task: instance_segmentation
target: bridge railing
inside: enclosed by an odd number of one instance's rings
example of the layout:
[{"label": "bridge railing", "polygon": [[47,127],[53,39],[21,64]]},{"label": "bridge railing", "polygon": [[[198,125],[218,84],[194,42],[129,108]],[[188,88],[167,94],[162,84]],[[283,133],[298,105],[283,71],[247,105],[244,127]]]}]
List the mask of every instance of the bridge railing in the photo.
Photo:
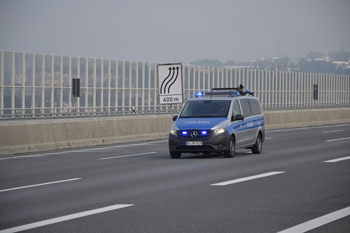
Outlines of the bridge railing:
[{"label": "bridge railing", "polygon": [[[180,111],[181,105],[177,104],[172,106],[158,104],[157,63],[105,59],[87,58],[27,53],[23,53],[0,51],[0,118],[29,117],[40,117],[75,116],[141,114],[168,113]],[[183,65],[183,96],[185,100],[193,96],[197,90],[209,91],[213,87],[237,87],[240,83],[255,93],[260,100],[264,109],[280,109],[313,108],[350,106],[350,76],[343,75],[256,70],[227,67],[208,67],[188,65]],[[80,97],[72,97],[72,79],[80,79]]]}]

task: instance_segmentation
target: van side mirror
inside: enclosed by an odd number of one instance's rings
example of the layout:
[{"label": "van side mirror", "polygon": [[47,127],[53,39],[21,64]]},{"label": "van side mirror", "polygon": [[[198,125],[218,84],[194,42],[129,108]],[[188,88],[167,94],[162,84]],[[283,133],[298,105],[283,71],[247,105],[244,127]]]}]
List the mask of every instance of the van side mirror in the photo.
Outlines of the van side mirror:
[{"label": "van side mirror", "polygon": [[232,116],[231,121],[235,121],[244,120],[244,116],[240,114],[236,114],[238,115]]},{"label": "van side mirror", "polygon": [[173,118],[173,122],[174,120],[175,122],[178,117],[178,115],[174,115],[176,116],[173,116],[172,120]]}]

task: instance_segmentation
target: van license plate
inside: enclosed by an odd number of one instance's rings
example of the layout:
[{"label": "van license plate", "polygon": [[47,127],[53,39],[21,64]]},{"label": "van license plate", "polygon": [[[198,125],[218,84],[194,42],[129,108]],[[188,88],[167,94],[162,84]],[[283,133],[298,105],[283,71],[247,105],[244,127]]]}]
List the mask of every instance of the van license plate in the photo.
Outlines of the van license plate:
[{"label": "van license plate", "polygon": [[186,144],[188,146],[202,146],[203,144],[203,142],[201,141],[187,141]]}]

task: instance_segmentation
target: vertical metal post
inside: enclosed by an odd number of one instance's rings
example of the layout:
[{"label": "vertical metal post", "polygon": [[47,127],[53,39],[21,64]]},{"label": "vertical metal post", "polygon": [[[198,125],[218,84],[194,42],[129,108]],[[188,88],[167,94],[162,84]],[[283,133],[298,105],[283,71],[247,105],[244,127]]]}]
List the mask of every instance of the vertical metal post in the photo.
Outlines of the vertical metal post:
[{"label": "vertical metal post", "polygon": [[89,76],[88,71],[89,70],[88,67],[88,59],[86,56],[85,61],[85,84],[86,88],[85,93],[85,108],[84,112],[88,111],[89,107],[88,102],[89,91],[89,87],[88,76]]},{"label": "vertical metal post", "polygon": [[33,53],[32,56],[32,98],[31,105],[32,111],[31,111],[33,115],[35,112],[35,96],[36,90],[35,69],[35,53]]},{"label": "vertical metal post", "polygon": [[302,73],[298,72],[296,78],[296,99],[297,107],[300,107],[301,101],[300,102],[301,97],[300,99],[301,88],[300,86],[301,74]]},{"label": "vertical metal post", "polygon": [[277,74],[278,88],[276,84],[276,86],[278,95],[278,101],[277,99],[278,104],[277,107],[279,108],[281,107],[282,95],[281,97],[282,93],[282,89],[281,91],[282,86],[281,84],[282,80],[281,75],[282,77],[282,71],[277,71],[278,76]]},{"label": "vertical metal post", "polygon": [[347,75],[345,79],[346,85],[346,93],[345,97],[346,103],[348,106],[350,103],[350,75],[348,75],[348,77]]},{"label": "vertical metal post", "polygon": [[51,55],[51,103],[50,107],[51,105],[50,113],[54,113],[54,71],[55,73],[54,68],[54,55]]},{"label": "vertical metal post", "polygon": [[344,85],[344,75],[341,75],[340,84],[340,90],[341,88],[340,93],[340,104],[343,105],[344,90],[345,86]]},{"label": "vertical metal post", "polygon": [[72,98],[71,100],[72,96],[71,94],[72,92],[72,74],[71,69],[72,71],[72,65],[71,56],[69,56],[69,68],[68,73],[69,71],[68,76],[69,76],[68,79],[68,85],[69,89],[68,94],[68,102],[69,112],[71,112],[72,108]]},{"label": "vertical metal post", "polygon": [[311,74],[309,74],[305,73],[305,75],[304,82],[306,87],[306,91],[304,95],[305,105],[308,108],[310,106],[311,88]]},{"label": "vertical metal post", "polygon": [[233,87],[233,69],[232,68],[228,68],[230,69],[230,73],[229,84],[228,83],[229,87]]},{"label": "vertical metal post", "polygon": [[[80,80],[80,57],[77,57],[77,78],[78,78],[80,83],[81,83]],[[80,110],[80,98],[75,98],[76,100],[76,110],[79,114]],[[81,88],[80,85],[79,88]],[[80,89],[79,92],[81,92]]]},{"label": "vertical metal post", "polygon": [[136,66],[135,75],[135,80],[136,78],[135,83],[136,81],[135,86],[135,104],[134,108],[135,106],[135,111],[139,110],[137,109],[139,105],[138,95],[139,89],[139,66],[138,68],[139,64],[137,60],[135,63],[136,63],[135,66]]},{"label": "vertical metal post", "polygon": [[216,74],[217,72],[216,79],[216,87],[220,87],[220,69],[218,66],[216,70],[217,70]]},{"label": "vertical metal post", "polygon": [[4,102],[4,52],[2,49],[0,52],[0,114],[3,114]]},{"label": "vertical metal post", "polygon": [[256,95],[259,99],[261,102],[261,87],[260,83],[261,79],[261,70],[257,70],[257,74],[255,84],[255,91]]},{"label": "vertical metal post", "polygon": [[201,72],[201,68],[198,64],[197,69],[198,67],[197,78],[197,88],[195,88],[195,93],[197,90],[201,90],[201,83],[202,83],[200,79]]},{"label": "vertical metal post", "polygon": [[282,71],[281,80],[281,106],[282,108],[285,107],[286,103],[285,98],[286,100],[285,96],[286,92],[285,85],[286,71]]},{"label": "vertical metal post", "polygon": [[247,88],[246,81],[246,74],[245,76],[246,70],[245,69],[241,69],[242,73],[241,71],[241,80],[240,84],[241,84],[246,88]]},{"label": "vertical metal post", "polygon": [[322,75],[324,78],[324,106],[327,106],[328,104],[328,97],[329,81],[329,74],[322,74]]},{"label": "vertical metal post", "polygon": [[217,69],[219,68],[213,67],[212,68],[212,77],[213,83],[212,81],[213,87],[211,88],[219,87],[218,84],[219,80],[218,82]]},{"label": "vertical metal post", "polygon": [[100,88],[101,88],[100,95],[100,112],[104,112],[104,103],[103,99],[104,89],[104,66],[103,59],[101,59],[101,63],[100,78],[101,85]]},{"label": "vertical metal post", "polygon": [[188,66],[187,71],[187,88],[186,92],[187,98],[190,98],[190,72],[191,66]]},{"label": "vertical metal post", "polygon": [[193,77],[192,75],[193,79],[193,86],[192,93],[195,92],[197,83],[196,82],[196,66],[193,66]]},{"label": "vertical metal post", "polygon": [[130,112],[132,105],[131,107],[132,103],[132,61],[129,61],[129,88],[128,86],[129,92],[129,99],[128,103],[129,105],[128,107]]},{"label": "vertical metal post", "polygon": [[119,99],[118,94],[119,82],[118,78],[119,80],[119,75],[118,60],[115,61],[116,66],[115,64],[116,68],[115,67],[116,71],[115,69],[116,77],[115,75],[116,82],[115,86],[116,85],[115,89],[116,87],[115,96],[115,110],[116,112],[120,110],[119,109],[118,107],[119,107],[118,103],[119,105],[118,101]]},{"label": "vertical metal post", "polygon": [[158,82],[157,74],[156,70],[157,72],[157,65],[158,64],[154,63],[154,77],[153,75],[154,81],[154,105],[156,110],[157,102],[158,91],[157,89],[158,85],[157,81]]},{"label": "vertical metal post", "polygon": [[41,59],[42,57],[41,68],[42,68],[41,71],[42,71],[41,74],[41,113],[44,113],[45,111],[45,54],[42,54]]},{"label": "vertical metal post", "polygon": [[274,70],[272,71],[270,71],[270,79],[269,86],[270,90],[269,93],[269,103],[270,107],[274,107],[275,103],[275,83],[276,71]]},{"label": "vertical metal post", "polygon": [[272,82],[272,78],[271,78],[273,74],[273,71],[268,71],[268,83],[267,88],[268,100],[267,105],[270,109],[272,101],[271,100],[271,94],[272,90],[271,87],[272,83],[270,82]]},{"label": "vertical metal post", "polygon": [[96,88],[96,58],[93,58],[93,110],[96,114],[96,93],[97,95],[96,91],[97,93]]},{"label": "vertical metal post", "polygon": [[110,115],[111,109],[111,61],[112,60],[108,59],[108,111]]},{"label": "vertical metal post", "polygon": [[123,60],[122,63],[122,89],[121,87],[122,91],[122,110],[124,113],[125,109],[125,60]]},{"label": "vertical metal post", "polygon": [[14,79],[15,73],[15,52],[12,52],[11,63],[11,114],[12,114],[16,113],[14,112],[15,106],[15,77]]},{"label": "vertical metal post", "polygon": [[22,101],[21,106],[22,110],[22,114],[25,114],[25,91],[26,77],[26,73],[25,68],[26,70],[25,63],[25,54],[23,51],[22,56]]},{"label": "vertical metal post", "polygon": [[61,54],[60,59],[60,112],[62,113],[64,112],[63,105],[63,92],[64,94],[63,89],[63,57]]},{"label": "vertical metal post", "polygon": [[142,65],[142,94],[141,103],[142,111],[146,110],[145,109],[145,63],[143,60]]},{"label": "vertical metal post", "polygon": [[287,81],[286,83],[288,95],[287,103],[288,103],[287,107],[290,107],[292,103],[291,96],[291,90],[292,86],[291,88],[292,83],[291,78],[292,80],[292,73],[294,72],[289,72],[287,77]]},{"label": "vertical metal post", "polygon": [[326,74],[317,74],[318,79],[323,81],[321,81],[322,83],[322,88],[321,86],[322,92],[322,103],[321,101],[322,106],[325,106],[326,104],[326,92],[327,86],[326,79],[327,81],[326,76]]}]

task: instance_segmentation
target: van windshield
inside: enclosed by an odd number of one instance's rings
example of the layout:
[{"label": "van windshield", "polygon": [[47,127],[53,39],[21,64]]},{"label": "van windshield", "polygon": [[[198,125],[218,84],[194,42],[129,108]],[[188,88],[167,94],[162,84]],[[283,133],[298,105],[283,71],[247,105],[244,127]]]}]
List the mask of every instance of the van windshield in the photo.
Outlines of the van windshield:
[{"label": "van windshield", "polygon": [[188,101],[185,106],[182,112],[181,113],[180,118],[194,118],[215,117],[227,117],[229,110],[231,101],[229,100],[197,100],[193,101]]}]

